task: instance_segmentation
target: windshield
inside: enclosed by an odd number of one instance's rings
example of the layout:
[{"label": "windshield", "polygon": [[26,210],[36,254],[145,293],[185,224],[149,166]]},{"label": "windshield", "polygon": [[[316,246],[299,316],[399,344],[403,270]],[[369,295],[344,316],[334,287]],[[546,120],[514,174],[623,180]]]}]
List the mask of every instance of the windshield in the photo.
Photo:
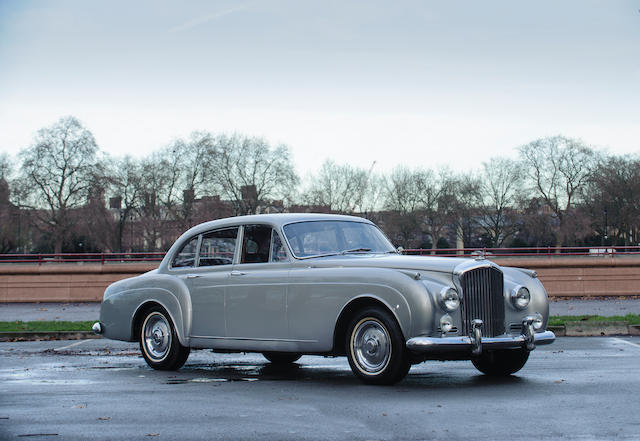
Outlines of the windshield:
[{"label": "windshield", "polygon": [[376,226],[367,223],[346,221],[310,221],[284,225],[283,230],[296,258],[353,253],[384,253],[395,252],[394,248],[384,235]]}]

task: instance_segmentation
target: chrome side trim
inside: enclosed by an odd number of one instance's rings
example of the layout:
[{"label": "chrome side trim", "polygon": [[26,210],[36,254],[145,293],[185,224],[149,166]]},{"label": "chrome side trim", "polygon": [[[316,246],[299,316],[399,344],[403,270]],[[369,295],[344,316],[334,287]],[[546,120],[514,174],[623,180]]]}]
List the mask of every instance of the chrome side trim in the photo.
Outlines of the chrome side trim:
[{"label": "chrome side trim", "polygon": [[193,338],[208,339],[215,340],[238,341],[250,341],[273,342],[282,342],[305,343],[318,343],[318,340],[307,340],[287,339],[265,338],[259,338],[237,337],[228,337],[206,336],[192,335],[189,337]]},{"label": "chrome side trim", "polygon": [[[469,336],[461,336],[459,337],[416,337],[409,339],[406,343],[406,347],[411,351],[420,353],[441,354],[456,352],[471,352],[474,348],[474,339]],[[481,344],[482,350],[520,348],[526,348],[530,337],[523,334],[518,336],[494,337],[482,337]],[[540,333],[533,334],[533,341],[535,345],[544,345],[553,343],[555,340],[555,335],[551,330]]]}]

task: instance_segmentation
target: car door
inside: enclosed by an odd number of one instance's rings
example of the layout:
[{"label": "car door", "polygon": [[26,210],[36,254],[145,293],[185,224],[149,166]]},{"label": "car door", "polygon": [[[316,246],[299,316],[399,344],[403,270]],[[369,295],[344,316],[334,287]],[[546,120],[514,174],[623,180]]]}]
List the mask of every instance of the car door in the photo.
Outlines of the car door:
[{"label": "car door", "polygon": [[212,231],[201,235],[200,245],[195,267],[184,276],[190,291],[193,313],[191,337],[222,338],[227,337],[225,314],[225,295],[229,284],[238,237],[239,227],[232,227]]},{"label": "car door", "polygon": [[288,329],[286,313],[286,305],[288,274],[290,267],[290,262],[277,232],[268,225],[244,225],[239,262],[234,265],[230,275],[230,281],[226,293],[226,310],[227,336],[231,338],[257,340],[280,340],[288,338]]}]

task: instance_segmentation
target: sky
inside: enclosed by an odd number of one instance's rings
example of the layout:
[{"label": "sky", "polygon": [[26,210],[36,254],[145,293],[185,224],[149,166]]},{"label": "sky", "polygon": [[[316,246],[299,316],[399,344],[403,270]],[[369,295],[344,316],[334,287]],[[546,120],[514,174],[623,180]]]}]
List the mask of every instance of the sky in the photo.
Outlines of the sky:
[{"label": "sky", "polygon": [[0,0],[0,151],[13,155],[31,143],[38,129],[50,125],[64,115],[73,115],[92,131],[100,148],[109,154],[143,156],[197,130],[265,137],[271,144],[288,144],[298,171],[303,175],[318,169],[325,158],[369,169],[375,160],[375,171],[387,172],[397,165],[471,170],[493,156],[516,157],[516,147],[542,137],[562,134],[616,154],[640,153],[640,0],[620,1],[424,1],[172,1]]}]

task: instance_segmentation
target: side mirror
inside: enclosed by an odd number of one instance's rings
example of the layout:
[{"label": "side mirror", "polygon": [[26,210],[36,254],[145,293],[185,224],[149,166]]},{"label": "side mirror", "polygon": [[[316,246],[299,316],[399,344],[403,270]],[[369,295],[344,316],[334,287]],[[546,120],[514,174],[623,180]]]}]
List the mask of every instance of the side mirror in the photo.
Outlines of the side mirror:
[{"label": "side mirror", "polygon": [[403,254],[404,250],[404,248],[400,246],[400,247],[397,248],[397,252],[400,254]]}]

